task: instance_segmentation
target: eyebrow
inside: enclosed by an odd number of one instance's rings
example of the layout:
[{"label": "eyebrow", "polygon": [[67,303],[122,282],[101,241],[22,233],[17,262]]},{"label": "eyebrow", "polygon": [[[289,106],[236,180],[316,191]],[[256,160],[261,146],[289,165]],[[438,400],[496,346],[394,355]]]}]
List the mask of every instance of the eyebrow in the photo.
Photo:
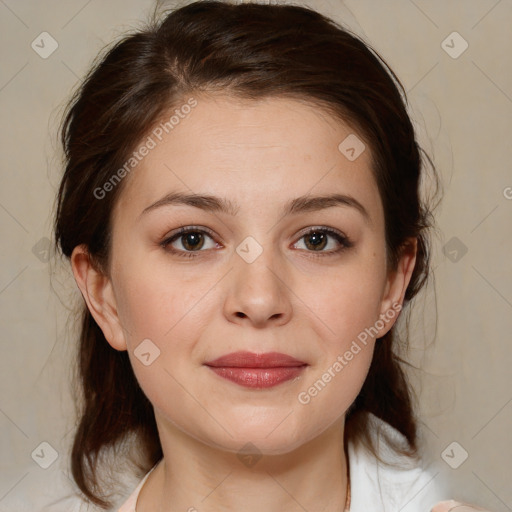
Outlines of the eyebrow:
[{"label": "eyebrow", "polygon": [[[371,225],[371,218],[365,207],[357,200],[351,196],[343,194],[332,194],[328,195],[316,196],[305,195],[291,200],[283,206],[282,216],[293,215],[308,212],[318,211],[330,208],[343,206],[353,208],[359,212],[367,223]],[[239,205],[227,199],[211,195],[203,195],[191,193],[173,192],[163,197],[143,210],[139,217],[164,206],[181,205],[191,206],[205,211],[214,212],[219,212],[234,216],[239,210]]]}]

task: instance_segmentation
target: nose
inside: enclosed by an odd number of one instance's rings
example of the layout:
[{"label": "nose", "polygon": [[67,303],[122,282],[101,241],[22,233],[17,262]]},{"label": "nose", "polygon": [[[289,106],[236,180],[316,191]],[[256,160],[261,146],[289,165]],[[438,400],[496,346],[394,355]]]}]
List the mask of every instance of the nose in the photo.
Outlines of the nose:
[{"label": "nose", "polygon": [[255,261],[249,263],[234,253],[234,267],[225,283],[227,288],[224,306],[224,313],[230,322],[242,324],[249,324],[257,328],[262,328],[268,326],[277,326],[286,324],[291,319],[292,307],[290,296],[291,292],[286,283],[285,271],[277,263],[272,250],[266,248]]}]

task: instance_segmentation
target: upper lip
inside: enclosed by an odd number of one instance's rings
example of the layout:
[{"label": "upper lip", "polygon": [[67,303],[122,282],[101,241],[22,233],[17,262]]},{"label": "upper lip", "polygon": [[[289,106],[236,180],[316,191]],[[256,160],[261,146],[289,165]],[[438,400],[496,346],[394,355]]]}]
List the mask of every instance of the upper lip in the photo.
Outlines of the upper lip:
[{"label": "upper lip", "polygon": [[221,356],[221,357],[203,364],[214,367],[230,367],[253,368],[295,367],[308,365],[304,362],[285,354],[276,352],[271,352],[259,354],[245,351],[240,351]]}]

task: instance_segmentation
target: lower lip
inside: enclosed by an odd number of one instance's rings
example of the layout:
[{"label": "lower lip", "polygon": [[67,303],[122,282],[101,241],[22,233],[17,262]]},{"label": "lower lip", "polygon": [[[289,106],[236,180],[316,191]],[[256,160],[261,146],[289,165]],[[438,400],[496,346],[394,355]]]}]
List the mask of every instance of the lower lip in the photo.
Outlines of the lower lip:
[{"label": "lower lip", "polygon": [[219,376],[245,387],[252,388],[260,388],[260,389],[273,387],[284,382],[298,377],[306,366],[298,367],[255,368],[225,367],[208,367]]}]

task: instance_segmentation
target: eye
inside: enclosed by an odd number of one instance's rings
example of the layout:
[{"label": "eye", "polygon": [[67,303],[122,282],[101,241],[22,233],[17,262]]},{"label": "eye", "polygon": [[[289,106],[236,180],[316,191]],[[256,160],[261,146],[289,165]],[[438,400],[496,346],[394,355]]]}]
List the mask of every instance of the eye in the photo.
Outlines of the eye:
[{"label": "eye", "polygon": [[[209,229],[192,226],[189,226],[181,228],[161,242],[160,245],[167,251],[178,256],[190,258],[196,257],[205,250],[215,248],[219,246],[213,239],[213,234]],[[338,254],[354,245],[347,236],[331,228],[321,227],[314,227],[307,230],[298,241],[304,240],[305,251],[309,253],[314,257],[320,257]],[[210,239],[210,244],[208,247],[208,239]],[[299,245],[297,241],[294,246]],[[325,250],[327,248],[331,250]]]},{"label": "eye", "polygon": [[[304,245],[307,251],[317,253],[315,256],[327,256],[339,253],[353,246],[353,244],[347,236],[331,228],[315,227],[316,228],[311,228],[301,236],[300,240],[304,240]],[[330,246],[331,250],[324,250],[325,248]],[[298,241],[295,245],[299,243]]]},{"label": "eye", "polygon": [[[194,252],[202,252],[202,249],[209,249],[217,247],[217,244],[213,241],[212,234],[207,230],[191,226],[180,228],[179,231],[166,238],[160,245],[165,249],[172,253],[186,257],[195,257]],[[211,247],[205,246],[207,237],[214,243],[209,246]]]}]

